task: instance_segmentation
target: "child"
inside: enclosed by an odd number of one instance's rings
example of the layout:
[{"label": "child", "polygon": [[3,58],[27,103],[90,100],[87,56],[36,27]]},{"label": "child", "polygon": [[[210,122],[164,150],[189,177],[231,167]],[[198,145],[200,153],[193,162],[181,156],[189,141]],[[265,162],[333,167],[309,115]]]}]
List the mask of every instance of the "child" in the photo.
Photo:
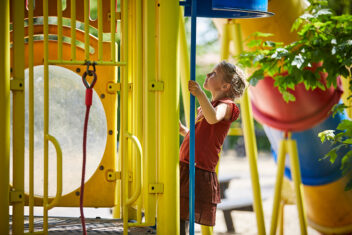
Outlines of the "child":
[{"label": "child", "polygon": [[[190,80],[188,85],[190,93],[198,99],[200,105],[195,125],[195,222],[202,225],[215,226],[216,207],[220,200],[220,192],[219,185],[215,169],[219,159],[220,150],[230,127],[231,123],[237,119],[239,115],[239,109],[233,101],[233,100],[242,96],[246,86],[246,81],[242,71],[237,67],[223,60],[215,67],[211,73],[207,74],[203,87],[211,93],[213,101],[209,101],[197,82]],[[180,123],[180,134],[185,136],[184,140],[180,148],[180,202],[181,234],[185,234],[185,221],[189,219],[189,133],[188,129]]]}]

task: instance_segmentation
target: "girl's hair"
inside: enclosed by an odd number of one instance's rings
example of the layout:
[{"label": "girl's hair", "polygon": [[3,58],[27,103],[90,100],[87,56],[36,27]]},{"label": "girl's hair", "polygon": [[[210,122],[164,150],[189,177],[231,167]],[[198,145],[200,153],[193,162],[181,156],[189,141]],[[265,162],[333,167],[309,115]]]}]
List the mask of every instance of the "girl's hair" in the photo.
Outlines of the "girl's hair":
[{"label": "girl's hair", "polygon": [[239,98],[243,95],[244,91],[247,86],[247,83],[244,72],[238,67],[232,64],[225,61],[221,61],[218,65],[223,72],[224,77],[224,81],[230,84],[230,89],[228,95],[229,98],[235,99]]}]

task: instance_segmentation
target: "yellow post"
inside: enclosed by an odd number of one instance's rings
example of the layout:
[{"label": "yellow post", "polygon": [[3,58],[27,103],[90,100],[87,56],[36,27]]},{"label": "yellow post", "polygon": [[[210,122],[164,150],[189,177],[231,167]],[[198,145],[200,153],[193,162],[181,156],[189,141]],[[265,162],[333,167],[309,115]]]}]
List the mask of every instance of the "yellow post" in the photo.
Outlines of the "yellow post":
[{"label": "yellow post", "polygon": [[285,166],[286,150],[286,140],[281,140],[280,143],[278,152],[277,163],[277,171],[275,188],[274,195],[273,203],[272,216],[271,222],[270,235],[275,235],[276,233],[278,219],[280,202],[281,200],[281,195],[283,178]]},{"label": "yellow post", "polygon": [[[24,4],[23,0],[17,0],[13,2],[12,14],[13,18],[13,30],[14,34],[13,45],[13,80],[19,83],[18,89],[13,90],[13,186],[15,191],[24,195],[24,162],[25,128],[25,100],[24,87],[25,83],[24,78],[24,15]],[[24,230],[24,203],[22,199],[13,203],[13,217],[12,234],[23,234]]]},{"label": "yellow post", "polygon": [[[126,134],[128,130],[128,68],[128,64],[121,69],[121,85],[120,120],[121,123],[120,128],[120,134],[121,140],[120,144],[119,151],[121,151],[121,157],[122,185],[122,191],[123,217],[124,231],[124,235],[128,235],[128,207],[126,203],[126,199],[128,198],[128,165],[127,158],[128,160],[127,151],[127,139]],[[128,1],[126,0],[121,1],[122,21],[122,32],[121,49],[122,47],[121,55],[122,61],[127,62],[128,60],[128,5]]]},{"label": "yellow post", "polygon": [[221,60],[227,60],[229,56],[229,32],[228,28],[229,24],[228,23],[224,23],[222,27],[221,44],[221,50],[220,52]]},{"label": "yellow post", "polygon": [[284,208],[285,204],[284,200],[281,200],[280,204],[279,213],[279,235],[284,235]]},{"label": "yellow post", "polygon": [[[135,33],[135,76],[133,76],[133,84],[135,85],[133,91],[134,92],[133,97],[134,97],[133,102],[133,117],[134,125],[133,134],[137,137],[139,141],[143,142],[143,104],[142,106],[143,100],[143,88],[142,65],[142,18],[141,20],[142,14],[142,0],[136,0],[135,7],[135,25],[136,29],[134,35]],[[137,205],[137,222],[141,224],[142,211],[141,213],[143,203],[142,199],[142,195],[138,198]],[[136,159],[136,154],[139,154],[134,150],[134,159]]]},{"label": "yellow post", "polygon": [[9,174],[10,142],[10,38],[9,34],[10,18],[10,0],[2,0],[0,3],[0,52],[0,102],[0,123],[0,193],[0,234],[9,234]]},{"label": "yellow post", "polygon": [[352,94],[350,93],[352,93],[349,88],[349,82],[351,79],[351,77],[346,78],[342,77],[341,78],[341,79],[344,91],[342,95],[342,99],[345,105],[349,107],[345,109],[347,114],[349,118],[352,118],[352,100],[347,98],[350,97]]},{"label": "yellow post", "polygon": [[76,0],[71,0],[71,58],[74,62],[76,59]]},{"label": "yellow post", "polygon": [[43,204],[43,228],[44,234],[48,234],[48,208],[47,210],[48,202],[48,169],[49,163],[48,148],[48,141],[49,141],[46,137],[48,136],[49,128],[49,70],[48,65],[49,67],[48,60],[49,59],[48,40],[49,33],[48,26],[48,0],[43,0],[43,6],[44,40],[44,129],[44,165],[44,173],[43,178],[44,176]]},{"label": "yellow post", "polygon": [[116,61],[116,50],[115,48],[116,44],[115,40],[116,24],[116,19],[115,15],[116,11],[115,8],[116,0],[110,0],[110,5],[111,11],[110,9],[111,15],[111,34],[111,61],[114,62]]},{"label": "yellow post", "polygon": [[183,11],[183,7],[180,7],[179,14],[180,14],[179,19],[179,26],[178,47],[178,54],[180,70],[181,78],[181,87],[183,102],[183,104],[185,115],[186,124],[189,128],[190,108],[190,97],[188,89],[188,82],[190,79],[190,66],[188,50],[185,29]]},{"label": "yellow post", "polygon": [[103,6],[102,0],[98,0],[98,4],[97,2],[98,8],[97,6],[98,12],[98,60],[101,61],[103,60]]},{"label": "yellow post", "polygon": [[89,33],[90,35],[89,26],[90,23],[89,18],[89,0],[84,0],[84,35],[85,53],[85,60],[89,60]]},{"label": "yellow post", "polygon": [[250,167],[250,171],[254,203],[254,210],[256,214],[258,233],[261,235],[266,234],[265,230],[264,217],[259,180],[257,161],[258,156],[257,151],[257,146],[255,137],[253,116],[252,111],[250,105],[250,100],[248,90],[246,90],[243,95],[241,102],[241,113],[242,125],[244,130],[244,134],[246,154],[247,154]]},{"label": "yellow post", "polygon": [[307,220],[304,208],[303,197],[303,190],[302,188],[303,186],[301,182],[301,176],[300,171],[299,160],[296,141],[290,138],[287,141],[287,147],[290,157],[291,171],[292,175],[292,179],[294,183],[294,188],[296,196],[296,202],[299,218],[301,235],[306,235],[307,233]]},{"label": "yellow post", "polygon": [[177,47],[179,15],[179,0],[166,0],[158,2],[157,13],[157,37],[158,53],[157,80],[165,82],[163,91],[157,94],[158,104],[158,169],[158,182],[164,184],[164,189],[163,193],[158,195],[158,200],[157,213],[158,217],[157,224],[157,234],[163,235],[174,234],[179,234],[180,225],[179,208],[179,127],[178,123],[179,115],[179,79],[177,76]]},{"label": "yellow post", "polygon": [[155,72],[156,59],[155,54],[156,49],[155,40],[155,1],[143,0],[143,55],[143,127],[144,139],[143,137],[144,159],[143,164],[144,172],[143,197],[145,213],[145,224],[155,225],[156,209],[156,194],[150,194],[148,190],[148,184],[157,182],[156,175],[156,158],[157,154],[156,147],[156,138],[157,134],[156,127],[156,92],[149,89],[149,82],[155,82],[156,73]]},{"label": "yellow post", "polygon": [[34,232],[34,73],[33,68],[34,70],[34,44],[33,37],[34,31],[33,18],[34,4],[34,0],[29,0],[28,3],[28,58],[29,80],[29,90],[28,88],[29,94],[29,232]]},{"label": "yellow post", "polygon": [[63,37],[62,32],[63,34],[62,21],[62,1],[58,0],[57,3],[57,15],[58,39],[58,60],[62,61],[63,49]]}]

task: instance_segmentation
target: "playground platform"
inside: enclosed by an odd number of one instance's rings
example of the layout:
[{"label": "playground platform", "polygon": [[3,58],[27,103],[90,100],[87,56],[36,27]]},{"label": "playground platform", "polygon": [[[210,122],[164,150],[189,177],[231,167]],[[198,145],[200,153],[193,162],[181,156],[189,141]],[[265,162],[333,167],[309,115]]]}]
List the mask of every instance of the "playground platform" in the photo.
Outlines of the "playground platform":
[{"label": "playground platform", "polygon": [[[123,223],[121,219],[117,219],[86,218],[86,226],[88,235],[93,235],[97,234],[102,235],[115,234],[123,234]],[[80,218],[74,217],[49,217],[49,223],[48,221],[49,230],[49,234],[56,235],[66,235],[82,234],[82,228]],[[156,234],[155,230],[151,228],[147,228],[139,227],[141,228],[134,227],[129,229],[129,235],[137,235]],[[34,227],[35,231],[41,231],[43,226],[43,216],[36,216],[34,219]],[[25,217],[25,232],[29,232],[29,224],[28,217]]]}]

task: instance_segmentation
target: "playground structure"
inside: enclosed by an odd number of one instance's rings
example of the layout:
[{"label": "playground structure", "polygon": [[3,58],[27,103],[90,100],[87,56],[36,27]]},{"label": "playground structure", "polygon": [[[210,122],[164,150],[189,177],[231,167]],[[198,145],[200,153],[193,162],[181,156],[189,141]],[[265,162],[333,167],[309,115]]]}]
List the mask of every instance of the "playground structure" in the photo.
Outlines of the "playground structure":
[{"label": "playground structure", "polygon": [[[189,75],[189,68],[186,39],[183,26],[183,15],[178,1],[106,1],[98,0],[97,20],[90,19],[89,0],[67,0],[65,10],[61,1],[27,1],[6,1],[0,2],[0,33],[5,36],[0,39],[0,70],[2,79],[0,85],[0,108],[5,111],[1,114],[0,157],[1,191],[0,200],[0,232],[9,235],[9,205],[12,205],[12,234],[24,234],[24,206],[30,206],[28,234],[48,233],[48,211],[54,207],[79,207],[79,187],[63,195],[62,188],[64,184],[62,170],[65,151],[50,130],[50,104],[49,99],[52,79],[48,69],[56,64],[81,76],[87,69],[86,61],[96,62],[97,81],[94,90],[103,106],[106,119],[106,145],[97,167],[85,184],[84,207],[114,207],[114,217],[123,219],[124,234],[132,227],[145,227],[157,225],[157,234],[179,234],[178,155],[179,141],[178,126],[179,90],[180,76],[186,114],[189,118],[186,83]],[[320,175],[313,175],[319,182],[315,184],[305,182],[305,174],[312,169],[301,170],[305,193],[297,204],[300,211],[301,233],[305,233],[306,222],[303,200],[306,207],[308,223],[319,231],[326,233],[342,233],[351,231],[350,214],[352,210],[348,205],[352,198],[351,193],[342,191],[346,179],[338,175],[338,166],[330,170],[335,176],[326,180]],[[304,8],[303,1],[285,1],[271,0],[269,10],[277,15],[269,19],[241,20],[221,22],[222,42],[222,59],[227,59],[231,53],[235,54],[241,51],[242,39],[255,31],[273,32],[276,36],[275,40],[287,42],[295,38],[288,31],[291,24]],[[241,100],[241,114],[247,154],[250,165],[258,234],[266,234],[264,223],[256,161],[257,154],[249,92]],[[44,117],[43,121],[44,163],[37,162],[34,150],[34,106],[34,66],[44,65]],[[299,152],[302,138],[313,139],[318,129],[331,128],[344,116],[332,121],[325,115],[303,129],[317,128],[308,133],[292,131],[292,138],[285,139],[280,145],[290,148],[289,154],[299,156],[302,167],[302,159],[313,158]],[[49,159],[49,142],[55,146],[57,157],[57,188],[54,195],[49,195]],[[29,101],[28,115],[29,129],[29,168],[25,170],[25,72],[28,67]],[[285,149],[281,147],[278,177],[271,230],[271,234],[275,233],[280,201],[280,182],[283,172]],[[13,96],[12,152],[13,166],[13,180],[10,186],[10,90]],[[43,194],[38,196],[36,191],[34,174],[38,164],[43,164]],[[284,138],[283,133],[266,126],[267,134],[278,138],[270,138],[274,150],[279,153],[278,142]],[[43,228],[34,227],[33,206],[43,206]],[[297,195],[301,195],[299,173],[295,179]],[[25,171],[29,171],[29,191],[25,189]],[[211,228],[202,227],[203,234],[212,234]],[[230,39],[236,42],[235,51],[230,48]],[[316,123],[326,121],[331,123],[313,127]],[[117,133],[119,137],[119,151],[117,156]],[[345,220],[334,221],[331,215]],[[230,133],[241,133],[237,128]],[[296,141],[299,153],[295,155]],[[260,120],[258,113],[254,113],[254,117]],[[252,104],[259,104],[253,97]],[[120,118],[116,115],[119,108]],[[319,194],[327,195],[322,199]],[[85,102],[82,95],[82,107]],[[23,38],[28,39],[23,45]],[[120,129],[117,124],[119,119]]]}]

